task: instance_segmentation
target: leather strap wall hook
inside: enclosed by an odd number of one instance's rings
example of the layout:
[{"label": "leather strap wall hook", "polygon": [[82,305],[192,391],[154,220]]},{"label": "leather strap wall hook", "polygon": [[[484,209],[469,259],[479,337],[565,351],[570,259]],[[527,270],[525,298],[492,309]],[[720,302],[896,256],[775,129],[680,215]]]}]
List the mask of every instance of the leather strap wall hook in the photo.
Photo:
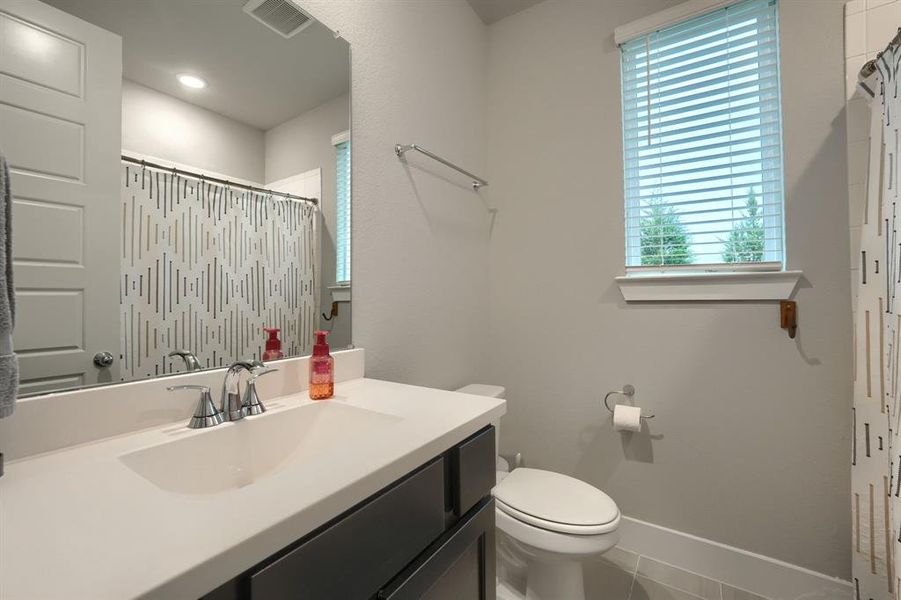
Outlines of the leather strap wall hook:
[{"label": "leather strap wall hook", "polygon": [[338,316],[339,312],[338,306],[338,302],[334,301],[331,305],[331,311],[329,315],[326,315],[326,313],[322,313],[321,315],[324,320],[329,321],[333,320],[334,317]]},{"label": "leather strap wall hook", "polygon": [[797,305],[795,301],[789,300],[780,300],[780,324],[782,328],[787,330],[790,338],[793,339],[796,337],[797,327]]}]

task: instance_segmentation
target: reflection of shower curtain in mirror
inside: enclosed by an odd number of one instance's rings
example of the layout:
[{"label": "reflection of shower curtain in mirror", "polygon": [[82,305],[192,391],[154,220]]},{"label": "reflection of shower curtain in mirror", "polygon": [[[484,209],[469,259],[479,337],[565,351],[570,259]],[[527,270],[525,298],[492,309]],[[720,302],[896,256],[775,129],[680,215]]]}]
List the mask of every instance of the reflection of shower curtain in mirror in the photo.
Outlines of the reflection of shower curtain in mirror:
[{"label": "reflection of shower curtain in mirror", "polygon": [[312,332],[318,322],[316,279],[316,222],[319,213],[314,205],[199,180],[170,172],[122,163],[122,270],[120,284],[122,377],[126,380],[185,370],[181,359],[166,357],[171,350],[184,349],[194,352],[204,367],[224,366],[237,359],[261,357],[264,347],[264,327],[279,327],[286,357],[310,353]]},{"label": "reflection of shower curtain in mirror", "polygon": [[901,231],[901,194],[899,190],[899,169],[901,165],[901,141],[898,134],[901,121],[901,96],[897,79],[899,50],[890,47],[877,62],[879,73],[875,97],[871,103],[868,178],[860,238],[859,255],[854,258],[860,268],[853,271],[856,297],[855,320],[853,431],[852,454],[852,570],[856,598],[882,600],[899,598],[901,580],[896,566],[899,559],[899,495],[901,491],[901,403],[901,304]]}]

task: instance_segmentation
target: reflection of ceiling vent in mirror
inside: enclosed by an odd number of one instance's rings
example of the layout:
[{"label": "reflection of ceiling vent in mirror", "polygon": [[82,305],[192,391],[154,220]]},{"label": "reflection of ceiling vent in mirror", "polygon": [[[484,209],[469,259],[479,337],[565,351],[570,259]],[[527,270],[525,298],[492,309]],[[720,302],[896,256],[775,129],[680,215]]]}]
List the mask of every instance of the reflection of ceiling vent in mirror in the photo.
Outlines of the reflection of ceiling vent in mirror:
[{"label": "reflection of ceiling vent in mirror", "polygon": [[243,7],[244,11],[268,27],[286,38],[292,37],[314,22],[313,18],[307,13],[298,7],[290,0],[248,0]]}]

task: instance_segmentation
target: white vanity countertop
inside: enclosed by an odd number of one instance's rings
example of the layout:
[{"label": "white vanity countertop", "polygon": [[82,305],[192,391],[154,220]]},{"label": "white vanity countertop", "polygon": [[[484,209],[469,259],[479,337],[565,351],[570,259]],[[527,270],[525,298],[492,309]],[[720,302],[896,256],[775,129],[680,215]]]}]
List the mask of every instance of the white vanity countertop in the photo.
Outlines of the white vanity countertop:
[{"label": "white vanity countertop", "polygon": [[[505,401],[370,379],[356,379],[335,385],[335,398],[324,402],[340,403],[401,418],[358,439],[349,439],[308,460],[294,462],[245,487],[209,494],[186,494],[164,491],[126,466],[119,457],[132,451],[189,435],[204,435],[202,430],[192,431],[177,423],[73,447],[9,463],[0,482],[0,599],[9,600],[51,599],[198,598],[375,493],[501,416],[505,411]],[[312,403],[305,392],[265,401],[270,411],[254,419],[279,418],[279,413]],[[224,424],[218,427],[242,427],[242,422]]]}]

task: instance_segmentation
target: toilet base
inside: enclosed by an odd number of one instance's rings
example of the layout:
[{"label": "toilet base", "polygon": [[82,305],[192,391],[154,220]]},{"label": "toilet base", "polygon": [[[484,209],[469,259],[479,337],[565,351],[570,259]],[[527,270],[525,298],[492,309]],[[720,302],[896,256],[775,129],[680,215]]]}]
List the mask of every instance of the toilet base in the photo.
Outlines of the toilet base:
[{"label": "toilet base", "polygon": [[616,545],[619,540],[618,528],[620,515],[601,531],[588,534],[563,533],[524,522],[499,507],[496,511],[498,576],[497,596],[499,600],[585,600],[583,561],[602,555]]},{"label": "toilet base", "polygon": [[496,600],[524,600],[525,595],[509,583],[502,581],[498,581],[496,589]]},{"label": "toilet base", "polygon": [[497,600],[562,600],[585,600],[583,565],[581,561],[558,561],[551,562],[530,561],[524,573],[504,573],[500,568],[497,584]]},{"label": "toilet base", "polygon": [[581,561],[559,561],[549,562],[529,561],[525,600],[558,600],[562,598],[569,600],[585,600],[585,596],[583,576],[583,567]]}]

